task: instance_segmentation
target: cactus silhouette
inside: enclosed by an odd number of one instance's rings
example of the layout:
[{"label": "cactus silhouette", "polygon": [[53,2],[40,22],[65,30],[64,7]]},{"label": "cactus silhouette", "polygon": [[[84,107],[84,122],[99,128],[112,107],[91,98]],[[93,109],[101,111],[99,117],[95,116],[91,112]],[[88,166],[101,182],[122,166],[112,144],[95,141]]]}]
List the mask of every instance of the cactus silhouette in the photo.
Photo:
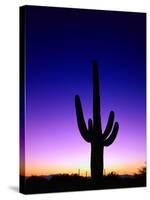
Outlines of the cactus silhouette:
[{"label": "cactus silhouette", "polygon": [[91,143],[91,176],[93,180],[98,181],[103,177],[103,170],[104,166],[103,162],[104,146],[108,146],[112,144],[114,141],[117,135],[119,129],[119,125],[118,122],[114,122],[114,112],[112,111],[110,112],[107,124],[105,129],[102,133],[101,119],[100,104],[99,84],[98,71],[98,67],[96,61],[93,61],[93,120],[89,117],[88,123],[88,127],[87,127],[85,122],[81,104],[80,98],[77,94],[75,97],[75,102],[76,112],[78,127],[80,131],[81,135],[84,139],[86,141],[90,143]]}]

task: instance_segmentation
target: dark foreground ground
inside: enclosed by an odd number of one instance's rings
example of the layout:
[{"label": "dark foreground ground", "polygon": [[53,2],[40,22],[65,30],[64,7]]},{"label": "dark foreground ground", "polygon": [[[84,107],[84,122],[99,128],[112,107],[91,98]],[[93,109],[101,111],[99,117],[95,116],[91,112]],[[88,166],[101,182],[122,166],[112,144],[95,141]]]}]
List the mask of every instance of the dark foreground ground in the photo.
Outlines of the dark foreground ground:
[{"label": "dark foreground ground", "polygon": [[103,179],[98,183],[93,182],[90,177],[85,177],[79,176],[76,174],[71,175],[65,174],[56,175],[48,176],[42,176],[20,177],[20,192],[24,193],[24,194],[45,193],[55,192],[76,191],[93,190],[102,189],[121,188],[138,187],[142,187],[146,186],[146,173],[132,176],[127,175],[123,176],[116,175],[115,173],[111,173],[108,175],[103,177]]}]

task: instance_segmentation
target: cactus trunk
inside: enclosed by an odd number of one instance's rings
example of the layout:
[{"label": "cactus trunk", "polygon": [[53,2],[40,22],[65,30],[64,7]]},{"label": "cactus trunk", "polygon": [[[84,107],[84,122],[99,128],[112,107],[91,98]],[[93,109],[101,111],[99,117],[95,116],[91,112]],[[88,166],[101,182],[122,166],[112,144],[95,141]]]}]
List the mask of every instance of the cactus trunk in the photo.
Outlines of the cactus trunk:
[{"label": "cactus trunk", "polygon": [[103,176],[103,166],[104,168],[103,161],[103,153],[104,149],[103,145],[97,142],[93,143],[91,143],[91,176],[93,180],[101,180],[101,179]]}]

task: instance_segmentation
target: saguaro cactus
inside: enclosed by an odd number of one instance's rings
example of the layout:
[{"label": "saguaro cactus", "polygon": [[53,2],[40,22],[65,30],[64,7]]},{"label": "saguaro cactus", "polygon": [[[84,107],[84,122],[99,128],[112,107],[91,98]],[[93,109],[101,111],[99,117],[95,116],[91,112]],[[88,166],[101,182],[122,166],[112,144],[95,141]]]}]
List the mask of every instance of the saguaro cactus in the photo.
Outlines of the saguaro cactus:
[{"label": "saguaro cactus", "polygon": [[114,112],[112,111],[110,112],[108,120],[106,127],[104,131],[102,131],[101,120],[100,103],[99,84],[98,71],[98,67],[96,61],[93,61],[93,120],[89,117],[88,123],[88,127],[87,127],[85,122],[81,104],[80,98],[77,94],[75,97],[75,103],[77,119],[78,127],[80,131],[81,135],[84,139],[86,141],[90,143],[91,143],[91,175],[92,179],[96,180],[100,180],[103,176],[103,170],[104,166],[103,162],[104,146],[108,146],[112,144],[114,141],[117,135],[119,129],[119,125],[118,122],[114,122]]}]

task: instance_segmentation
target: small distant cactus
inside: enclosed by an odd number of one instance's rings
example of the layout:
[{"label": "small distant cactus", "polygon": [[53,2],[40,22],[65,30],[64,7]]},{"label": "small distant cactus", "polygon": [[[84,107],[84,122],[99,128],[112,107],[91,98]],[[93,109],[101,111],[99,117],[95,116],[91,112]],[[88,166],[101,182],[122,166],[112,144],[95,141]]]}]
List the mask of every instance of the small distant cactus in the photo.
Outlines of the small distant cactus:
[{"label": "small distant cactus", "polygon": [[93,120],[89,117],[88,124],[88,129],[87,127],[84,118],[81,103],[80,98],[77,94],[75,97],[75,102],[76,112],[78,127],[80,131],[81,135],[87,142],[91,143],[91,175],[92,179],[96,181],[96,180],[100,181],[103,176],[103,167],[104,169],[103,158],[104,146],[108,146],[112,144],[114,141],[117,135],[119,129],[119,125],[116,121],[114,125],[114,112],[112,111],[110,112],[108,121],[105,129],[102,133],[101,118],[100,105],[99,84],[98,71],[98,67],[96,61],[93,61]]},{"label": "small distant cactus", "polygon": [[78,169],[78,176],[80,176],[80,169]]}]

